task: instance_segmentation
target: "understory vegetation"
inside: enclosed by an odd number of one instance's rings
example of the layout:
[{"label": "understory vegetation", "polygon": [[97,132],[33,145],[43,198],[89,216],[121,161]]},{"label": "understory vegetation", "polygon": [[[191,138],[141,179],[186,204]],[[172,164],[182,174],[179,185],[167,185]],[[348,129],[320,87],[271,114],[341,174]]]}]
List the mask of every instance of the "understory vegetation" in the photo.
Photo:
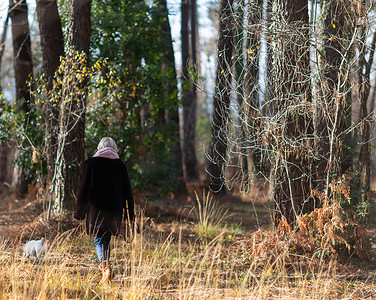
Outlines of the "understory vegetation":
[{"label": "understory vegetation", "polygon": [[323,299],[340,297],[351,299],[375,296],[375,279],[372,275],[367,279],[344,275],[338,270],[338,262],[331,259],[322,261],[307,257],[301,259],[301,263],[292,263],[292,257],[285,252],[264,262],[255,256],[247,256],[238,249],[239,240],[231,241],[223,233],[207,243],[199,240],[188,243],[182,240],[183,229],[177,228],[176,234],[171,234],[166,238],[151,238],[148,229],[135,238],[132,243],[127,243],[119,238],[113,241],[112,260],[116,276],[109,286],[99,286],[95,254],[89,238],[80,231],[75,230],[59,235],[50,242],[49,253],[43,265],[35,265],[25,261],[21,256],[19,244],[2,243],[0,260],[3,267],[0,272],[1,299],[8,299],[169,299],[227,299],[241,298],[264,299],[280,298],[305,299]]},{"label": "understory vegetation", "polygon": [[[325,217],[331,208],[331,219],[338,217],[335,204],[324,204],[322,211],[313,212],[322,217],[322,228],[316,223],[310,223],[318,232],[312,233],[302,219],[299,231],[292,231],[288,224],[273,231],[261,229],[251,232],[246,224],[241,224],[239,216],[224,199],[214,199],[208,194],[196,195],[196,202],[183,202],[179,209],[181,217],[172,222],[165,219],[148,217],[144,213],[153,215],[151,207],[137,210],[143,213],[136,218],[142,233],[133,235],[124,230],[112,242],[111,259],[115,274],[114,280],[108,285],[99,285],[98,263],[91,236],[86,236],[84,223],[73,222],[69,214],[56,215],[53,221],[46,221],[44,212],[36,217],[30,228],[19,231],[10,238],[1,240],[0,251],[0,281],[1,299],[207,299],[359,299],[376,297],[376,277],[372,268],[372,253],[366,251],[370,256],[361,260],[357,254],[357,246],[347,249],[344,238],[347,233],[336,228],[328,228]],[[44,232],[49,249],[42,264],[36,264],[22,256],[22,245],[26,240],[39,238]],[[267,206],[267,202],[254,203],[259,211]],[[344,219],[338,224],[345,224],[349,219]],[[32,201],[37,206],[41,199]],[[247,209],[253,209],[249,202]],[[304,220],[311,219],[308,214]],[[320,228],[324,231],[319,235]],[[163,209],[159,214],[163,216]],[[268,213],[264,211],[266,219]]]}]

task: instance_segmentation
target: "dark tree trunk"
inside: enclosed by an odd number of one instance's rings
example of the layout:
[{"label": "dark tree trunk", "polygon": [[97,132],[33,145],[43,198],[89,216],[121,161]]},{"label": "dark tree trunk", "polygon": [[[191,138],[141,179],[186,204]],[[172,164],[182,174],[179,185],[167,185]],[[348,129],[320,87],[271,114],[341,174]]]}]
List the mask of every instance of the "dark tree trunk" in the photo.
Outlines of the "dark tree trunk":
[{"label": "dark tree trunk", "polygon": [[[197,24],[198,26],[197,13],[197,0],[191,0],[190,5],[190,27],[191,47],[191,55],[192,63],[191,61],[192,67],[194,72],[197,72],[198,63],[197,56],[197,39],[198,31]],[[197,89],[195,84],[193,84],[192,91],[192,92],[196,98]]]},{"label": "dark tree trunk", "polygon": [[58,8],[56,0],[37,0],[37,10],[39,25],[41,39],[41,43],[43,59],[43,64],[44,72],[46,76],[49,88],[52,88],[52,84],[56,70],[60,64],[60,57],[64,55],[64,43],[60,17],[58,12]]},{"label": "dark tree trunk", "polygon": [[[71,197],[71,192],[77,191],[79,180],[82,173],[82,169],[85,156],[84,147],[85,125],[86,92],[82,98],[79,102],[73,102],[72,111],[79,113],[78,117],[71,115],[72,121],[77,123],[72,129],[68,135],[67,140],[67,146],[64,150],[65,159],[66,163],[65,170],[66,185],[64,194],[68,196],[67,200],[68,204]],[[68,43],[74,50],[84,52],[87,59],[87,64],[89,64],[89,53],[91,29],[91,0],[70,0],[70,5],[68,27]],[[88,80],[82,84],[81,88],[85,87],[88,81]]]},{"label": "dark tree trunk", "polygon": [[[56,0],[37,0],[37,11],[40,31],[44,73],[47,79],[48,90],[52,90],[55,72],[60,64],[60,57],[64,56],[64,43],[60,17],[59,14]],[[46,126],[47,161],[48,173],[47,183],[51,185],[55,171],[55,163],[57,152],[57,142],[59,110],[60,103],[56,103],[57,99],[51,102],[51,99],[46,99],[44,107],[44,115]]]},{"label": "dark tree trunk", "polygon": [[167,97],[173,102],[171,106],[175,108],[169,109],[168,114],[168,120],[173,123],[175,129],[174,132],[174,136],[175,142],[171,149],[171,153],[174,159],[174,164],[176,171],[176,177],[178,180],[178,187],[179,189],[183,188],[184,183],[183,180],[183,164],[181,146],[179,118],[178,103],[177,76],[175,65],[175,60],[173,47],[172,40],[171,29],[168,17],[168,11],[167,4],[166,0],[161,0],[160,4],[163,10],[165,17],[165,21],[162,26],[162,38],[166,38],[168,41],[168,51],[166,54],[167,69],[166,72],[170,74],[171,73],[169,82],[167,88],[168,93]]},{"label": "dark tree trunk", "polygon": [[219,28],[218,51],[215,94],[214,98],[213,113],[211,128],[211,141],[209,151],[209,160],[207,168],[208,175],[210,176],[210,189],[215,193],[225,193],[225,178],[227,143],[227,128],[229,121],[229,110],[231,87],[231,63],[231,59],[233,51],[234,29],[232,10],[233,0],[221,0]]},{"label": "dark tree trunk", "polygon": [[[365,201],[368,199],[368,194],[370,190],[371,157],[370,124],[372,120],[369,114],[367,105],[370,93],[371,80],[371,72],[375,54],[376,40],[376,32],[374,32],[372,42],[369,51],[369,57],[367,62],[366,57],[367,56],[366,49],[367,51],[366,44],[367,32],[365,26],[362,29],[362,39],[358,49],[360,54],[360,64],[358,73],[359,87],[358,91],[360,102],[359,116],[360,122],[360,134],[361,136],[359,156],[360,186],[362,189],[362,200]],[[363,10],[367,6],[364,2]]]},{"label": "dark tree trunk", "polygon": [[16,86],[16,97],[17,101],[21,101],[21,105],[18,107],[26,113],[30,111],[29,105],[30,101],[30,93],[27,84],[30,75],[32,75],[33,70],[31,48],[30,34],[28,20],[28,9],[26,0],[19,1],[11,0],[9,6],[10,8],[9,12],[12,22],[13,47],[14,53],[14,62]]},{"label": "dark tree trunk", "polygon": [[[195,70],[197,61],[196,56],[196,48],[195,39],[195,33],[192,29],[192,23],[195,31],[195,12],[193,15],[192,13],[195,0],[183,0],[181,6],[181,32],[182,54],[182,78],[183,122],[184,134],[183,141],[183,156],[186,172],[186,177],[188,180],[197,179],[198,175],[197,168],[197,161],[195,149],[195,138],[196,116],[196,87],[190,78],[189,70]],[[191,25],[191,31],[189,35],[189,25]]]},{"label": "dark tree trunk", "polygon": [[274,93],[275,100],[274,115],[278,124],[274,130],[275,145],[277,152],[275,166],[274,198],[276,205],[276,213],[275,220],[277,224],[283,216],[289,224],[293,224],[299,215],[312,211],[314,207],[314,203],[310,197],[312,174],[312,160],[310,159],[309,146],[310,141],[313,137],[313,126],[310,112],[303,109],[305,103],[311,102],[310,68],[309,45],[309,18],[307,1],[301,0],[276,0],[273,6],[275,34],[273,44],[273,72],[274,80],[277,84]]},{"label": "dark tree trunk", "polygon": [[[77,190],[82,171],[84,159],[85,108],[86,106],[86,88],[88,81],[88,77],[78,85],[80,92],[76,92],[73,96],[65,94],[60,108],[59,127],[60,129],[58,141],[58,161],[55,184],[59,190],[57,193],[58,198],[55,204],[55,209],[59,210],[72,204],[72,200]],[[89,56],[91,25],[90,15],[91,11],[91,0],[69,0],[68,38],[69,47],[75,51],[83,52],[86,57],[86,64],[88,64]],[[73,61],[75,54],[71,52],[67,54]],[[75,91],[75,87],[68,86],[68,90]]]},{"label": "dark tree trunk", "polygon": [[0,182],[5,183],[11,183],[12,181],[13,174],[14,170],[13,162],[15,157],[15,150],[16,146],[12,143],[1,143],[0,146]]},{"label": "dark tree trunk", "polygon": [[83,51],[88,57],[89,53],[90,41],[91,27],[91,0],[69,0],[69,4],[68,37],[68,42],[70,46],[75,50],[79,51]]},{"label": "dark tree trunk", "polygon": [[[248,25],[250,29],[247,34],[248,34],[249,43],[247,46],[248,51],[247,55],[247,59],[245,67],[246,72],[244,79],[245,100],[248,105],[248,110],[245,118],[248,118],[246,132],[249,132],[248,136],[256,137],[258,132],[260,132],[262,124],[261,119],[258,96],[259,62],[260,50],[261,42],[260,38],[261,32],[262,12],[263,0],[258,0],[256,3],[250,2]],[[249,144],[251,164],[253,168],[252,172],[257,176],[254,177],[261,177],[256,174],[264,173],[262,160],[261,141],[253,137]]]},{"label": "dark tree trunk", "polygon": [[[31,96],[29,91],[28,82],[33,72],[30,33],[28,21],[28,9],[26,0],[18,1],[14,0],[10,0],[9,5],[9,15],[12,21],[12,25],[13,45],[15,77],[16,85],[16,92],[17,110],[25,112],[26,116],[30,111],[30,104]],[[20,168],[16,167],[14,171],[14,180],[12,184],[18,188],[21,193],[26,193],[30,178],[26,178],[24,171]]]},{"label": "dark tree trunk", "polygon": [[[325,80],[317,83],[320,93],[316,98],[314,122],[315,132],[315,145],[318,157],[316,164],[317,181],[313,188],[322,191],[327,195],[329,187],[329,182],[331,175],[335,174],[339,175],[352,165],[346,152],[346,141],[335,141],[338,137],[338,132],[344,132],[347,125],[349,116],[344,114],[346,107],[340,104],[342,95],[339,85],[342,76],[340,66],[343,59],[343,50],[339,39],[343,37],[344,17],[343,4],[337,0],[329,0],[322,3],[323,10],[323,48],[324,57],[320,57],[319,70],[322,70]],[[328,119],[340,119],[332,125],[328,123]],[[344,147],[338,147],[341,143]]]}]

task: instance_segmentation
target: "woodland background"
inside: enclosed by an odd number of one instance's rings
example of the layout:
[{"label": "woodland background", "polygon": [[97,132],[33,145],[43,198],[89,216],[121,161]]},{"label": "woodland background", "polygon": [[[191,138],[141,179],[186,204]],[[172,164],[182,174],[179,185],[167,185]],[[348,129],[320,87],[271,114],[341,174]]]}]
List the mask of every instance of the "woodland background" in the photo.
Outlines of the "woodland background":
[{"label": "woodland background", "polygon": [[[163,1],[36,0],[12,0],[1,5],[0,78],[0,119],[2,203],[3,247],[16,247],[30,236],[47,236],[54,248],[44,270],[28,265],[37,275],[39,286],[19,270],[25,267],[14,253],[5,251],[4,261],[10,260],[8,271],[15,270],[22,285],[10,279],[10,273],[0,271],[0,283],[8,297],[24,294],[72,298],[88,297],[143,298],[194,298],[209,290],[209,297],[291,297],[324,298],[330,296],[348,298],[374,297],[373,232],[375,202],[373,193],[374,117],[376,86],[374,55],[376,45],[375,2],[363,0],[230,0],[201,4],[193,0],[171,3]],[[127,165],[139,210],[139,222],[145,227],[128,249],[120,242],[114,246],[115,256],[125,263],[117,265],[117,280],[112,290],[97,290],[91,266],[84,262],[82,250],[89,248],[87,238],[82,236],[82,227],[70,217],[84,160],[93,155],[102,136],[111,136],[117,142],[120,156]],[[67,285],[57,286],[43,279],[59,276],[51,266],[64,264]],[[60,255],[68,250],[71,263]],[[30,14],[29,5],[35,7],[35,14]],[[81,279],[72,284],[74,275]]]}]

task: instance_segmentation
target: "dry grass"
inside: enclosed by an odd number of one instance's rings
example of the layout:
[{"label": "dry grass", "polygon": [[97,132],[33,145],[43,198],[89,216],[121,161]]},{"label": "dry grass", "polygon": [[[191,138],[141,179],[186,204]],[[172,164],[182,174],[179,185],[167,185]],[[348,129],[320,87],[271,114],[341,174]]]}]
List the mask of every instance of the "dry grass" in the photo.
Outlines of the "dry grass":
[{"label": "dry grass", "polygon": [[[196,222],[175,221],[170,223],[159,223],[147,218],[140,218],[141,234],[135,236],[132,242],[126,242],[122,236],[113,238],[112,243],[111,259],[115,274],[114,280],[107,286],[99,286],[98,263],[92,238],[85,234],[83,225],[74,228],[74,224],[69,224],[69,218],[56,219],[49,222],[40,217],[30,225],[33,229],[29,230],[24,229],[24,236],[0,241],[0,299],[181,299],[357,299],[376,299],[376,275],[372,269],[358,265],[352,267],[342,265],[335,259],[321,261],[314,257],[300,256],[277,246],[280,242],[266,247],[270,250],[266,255],[252,253],[253,246],[259,246],[259,241],[250,239],[250,235],[229,232],[221,218],[226,212],[206,195],[201,201],[197,196],[197,206],[201,205]],[[37,265],[25,260],[22,254],[22,244],[27,240],[40,238],[43,232],[50,248],[43,264]],[[215,226],[217,234],[213,237],[196,230],[204,220],[207,227]],[[281,248],[287,251],[276,251]]]},{"label": "dry grass", "polygon": [[241,241],[228,238],[223,232],[209,242],[200,238],[186,239],[187,229],[176,224],[167,236],[157,234],[146,225],[142,227],[142,235],[137,235],[130,244],[120,237],[114,238],[111,256],[116,276],[109,286],[98,286],[99,279],[96,272],[97,266],[95,251],[90,237],[85,235],[82,227],[59,234],[54,239],[49,241],[49,252],[43,264],[38,265],[25,261],[22,255],[22,242],[18,241],[12,243],[4,241],[0,246],[0,299],[7,299],[225,299],[363,299],[376,297],[376,284],[372,275],[361,280],[345,278],[338,275],[338,266],[335,261],[320,263],[316,260],[306,260],[303,268],[297,264],[291,265],[288,255],[281,255],[275,259],[265,262],[256,257],[250,257],[238,246]]},{"label": "dry grass", "polygon": [[195,216],[196,214],[197,224],[196,231],[200,237],[209,238],[213,238],[219,234],[223,228],[223,224],[225,220],[228,215],[228,211],[218,204],[209,193],[204,193],[201,199],[196,192],[195,196],[196,202],[193,208]]}]

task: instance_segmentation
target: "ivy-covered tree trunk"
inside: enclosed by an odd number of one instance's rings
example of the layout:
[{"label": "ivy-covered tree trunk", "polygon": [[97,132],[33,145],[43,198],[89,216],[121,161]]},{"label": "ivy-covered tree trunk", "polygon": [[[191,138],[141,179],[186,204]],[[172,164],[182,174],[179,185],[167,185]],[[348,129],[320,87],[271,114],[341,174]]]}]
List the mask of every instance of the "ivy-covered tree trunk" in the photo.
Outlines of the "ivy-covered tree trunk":
[{"label": "ivy-covered tree trunk", "polygon": [[209,160],[207,170],[210,182],[210,189],[215,193],[225,193],[225,178],[227,143],[227,127],[230,121],[229,111],[231,87],[231,59],[233,52],[234,27],[232,11],[233,7],[233,0],[221,0],[219,27],[218,49],[217,66],[215,91],[211,129],[211,141],[209,151]]},{"label": "ivy-covered tree trunk", "polygon": [[346,89],[349,85],[344,83],[346,79],[346,72],[341,66],[344,59],[344,48],[341,39],[344,38],[344,15],[343,2],[336,0],[327,0],[322,3],[321,9],[322,15],[320,25],[321,32],[319,33],[321,46],[320,53],[325,54],[317,56],[319,72],[316,75],[314,98],[314,109],[315,150],[317,154],[316,165],[317,180],[314,185],[314,189],[321,191],[328,195],[329,189],[330,179],[333,174],[340,175],[343,171],[349,167],[348,156],[339,152],[344,153],[347,146],[344,138],[340,142],[339,132],[344,132],[348,122],[349,116],[344,114],[349,101],[345,99],[347,94]]},{"label": "ivy-covered tree trunk", "polygon": [[238,156],[241,174],[241,189],[245,191],[249,185],[251,177],[250,174],[252,170],[252,160],[249,156],[249,152],[248,143],[250,138],[247,133],[248,118],[246,117],[248,113],[248,100],[254,100],[248,97],[249,85],[249,78],[247,70],[248,65],[247,54],[247,49],[249,44],[247,26],[244,29],[244,23],[248,21],[247,17],[249,10],[247,5],[244,0],[238,0],[236,7],[237,7],[236,14],[239,16],[235,26],[234,42],[235,41],[234,51],[236,59],[235,62],[235,73],[236,95],[239,108],[239,116],[238,116],[240,127],[239,133],[240,149]]},{"label": "ivy-covered tree trunk", "polygon": [[[371,172],[371,126],[373,110],[368,111],[368,106],[369,94],[370,96],[372,66],[374,61],[376,46],[376,32],[374,32],[371,44],[369,48],[367,46],[366,41],[369,34],[368,24],[369,20],[365,23],[360,22],[368,10],[369,8],[367,3],[363,0],[361,8],[358,12],[357,18],[362,25],[360,29],[361,35],[361,39],[357,46],[357,49],[360,57],[358,71],[358,84],[359,82],[358,92],[360,103],[359,113],[360,127],[360,144],[359,159],[360,187],[362,191],[362,201],[368,200],[370,190]],[[361,199],[355,199],[359,201]]]},{"label": "ivy-covered tree trunk", "polygon": [[[260,114],[259,87],[258,83],[259,77],[259,65],[261,42],[262,7],[263,5],[262,0],[258,0],[250,3],[250,14],[248,18],[248,28],[249,44],[247,45],[248,52],[244,84],[246,88],[246,98],[249,104],[249,109],[246,117],[249,119],[249,127],[248,128],[252,136],[256,136],[261,129],[262,124]],[[258,139],[254,139],[250,145],[250,149],[253,171],[256,175],[255,178],[261,178],[260,173],[265,171],[265,165],[262,161],[262,156],[261,141]]]},{"label": "ivy-covered tree trunk", "polygon": [[242,0],[237,3],[239,19],[236,23],[235,46],[235,55],[236,59],[235,70],[235,77],[239,109],[240,134],[239,139],[241,146],[239,156],[240,163],[242,170],[242,177],[241,182],[243,190],[248,190],[252,181],[256,178],[261,171],[261,152],[260,143],[256,133],[260,131],[261,121],[258,96],[259,88],[258,82],[259,72],[259,63],[261,40],[262,4],[262,0],[246,3]]},{"label": "ivy-covered tree trunk", "polygon": [[78,58],[81,71],[88,65],[91,25],[90,17],[91,7],[91,0],[69,0],[69,7],[68,34],[68,42],[70,49],[66,59],[67,63],[72,63],[72,67],[67,70],[68,76],[64,75],[64,81],[62,102],[60,107],[59,126],[56,173],[54,183],[56,190],[55,210],[60,210],[65,207],[69,207],[76,193],[81,175],[84,159],[84,141],[85,125],[86,91],[88,80],[87,74],[83,74],[85,78],[78,83],[69,77],[75,78],[75,74],[69,73],[76,66],[75,62]]},{"label": "ivy-covered tree trunk", "polygon": [[[56,0],[37,0],[37,10],[40,33],[43,59],[43,68],[47,81],[47,86],[48,90],[51,90],[53,86],[53,81],[55,73],[60,63],[60,57],[64,56],[64,42],[60,18]],[[47,184],[51,186],[54,176],[57,151],[57,143],[59,120],[59,109],[60,103],[55,99],[46,99],[43,110],[46,127],[47,162],[48,173]]]},{"label": "ivy-covered tree trunk", "polygon": [[273,22],[272,27],[273,33],[273,61],[274,99],[273,104],[274,108],[273,121],[271,125],[272,144],[275,150],[274,159],[274,191],[273,195],[276,206],[275,220],[277,224],[284,216],[289,224],[293,224],[298,216],[312,210],[314,206],[311,196],[311,187],[313,164],[312,156],[310,152],[310,142],[313,138],[313,128],[311,110],[306,108],[311,104],[311,86],[309,44],[309,18],[307,1],[301,0],[276,0],[273,4]]}]

